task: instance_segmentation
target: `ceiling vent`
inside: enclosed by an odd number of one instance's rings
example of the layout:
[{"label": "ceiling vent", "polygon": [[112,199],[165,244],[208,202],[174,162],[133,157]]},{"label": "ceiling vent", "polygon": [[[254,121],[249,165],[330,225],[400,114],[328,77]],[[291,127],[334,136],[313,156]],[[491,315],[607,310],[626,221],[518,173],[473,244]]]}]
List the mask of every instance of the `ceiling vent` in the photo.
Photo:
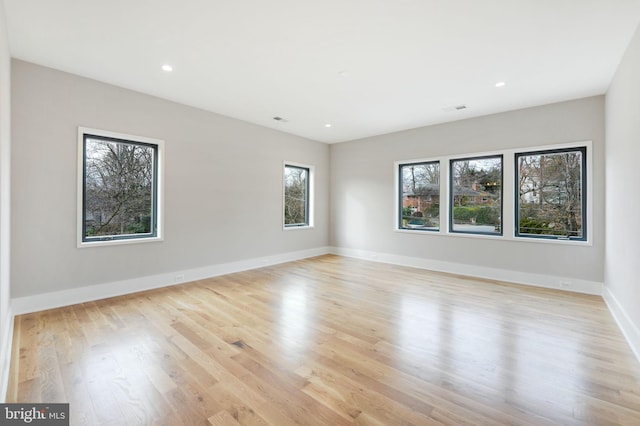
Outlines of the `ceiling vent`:
[{"label": "ceiling vent", "polygon": [[458,105],[454,106],[448,106],[441,109],[445,112],[461,111],[467,109],[467,106],[463,104]]}]

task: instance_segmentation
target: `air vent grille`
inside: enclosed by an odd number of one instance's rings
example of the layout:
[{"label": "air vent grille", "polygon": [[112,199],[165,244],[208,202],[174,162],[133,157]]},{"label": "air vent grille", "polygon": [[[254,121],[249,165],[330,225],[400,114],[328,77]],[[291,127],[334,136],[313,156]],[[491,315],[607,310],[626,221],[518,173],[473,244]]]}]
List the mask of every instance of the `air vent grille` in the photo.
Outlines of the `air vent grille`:
[{"label": "air vent grille", "polygon": [[466,104],[458,104],[460,105],[456,105],[444,107],[441,109],[445,112],[461,111],[466,109],[468,108]]}]

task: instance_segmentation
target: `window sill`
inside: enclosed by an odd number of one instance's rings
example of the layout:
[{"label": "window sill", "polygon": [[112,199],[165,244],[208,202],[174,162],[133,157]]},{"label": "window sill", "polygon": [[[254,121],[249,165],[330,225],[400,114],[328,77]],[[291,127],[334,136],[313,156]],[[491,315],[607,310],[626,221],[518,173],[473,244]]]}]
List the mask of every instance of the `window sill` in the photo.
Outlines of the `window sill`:
[{"label": "window sill", "polygon": [[510,242],[527,243],[534,243],[578,246],[593,246],[593,242],[590,240],[575,240],[555,239],[539,238],[519,237],[503,235],[477,234],[454,232],[447,232],[443,230],[436,231],[401,229],[396,228],[395,232],[406,234],[416,234],[443,237],[464,238],[479,239]]},{"label": "window sill", "polygon": [[118,239],[108,240],[84,241],[80,241],[77,246],[78,248],[99,247],[105,246],[124,245],[136,244],[145,243],[160,242],[164,240],[162,237],[148,237],[146,238]]},{"label": "window sill", "polygon": [[283,227],[283,231],[302,230],[307,230],[312,229],[315,227],[312,225],[301,225],[299,226],[289,226]]}]

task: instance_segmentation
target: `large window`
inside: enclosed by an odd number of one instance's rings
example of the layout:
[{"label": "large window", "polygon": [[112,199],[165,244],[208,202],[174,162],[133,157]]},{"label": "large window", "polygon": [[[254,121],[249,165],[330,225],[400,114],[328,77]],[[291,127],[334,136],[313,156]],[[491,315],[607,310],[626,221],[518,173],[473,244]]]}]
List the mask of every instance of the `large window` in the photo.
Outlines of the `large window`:
[{"label": "large window", "polygon": [[161,141],[115,134],[98,130],[79,128],[79,156],[81,169],[79,187],[80,246],[92,243],[141,240],[159,238],[159,162]]},{"label": "large window", "polygon": [[523,240],[559,244],[590,244],[593,233],[590,221],[591,213],[591,140],[578,143],[551,145],[526,148],[503,149],[491,152],[433,157],[427,160],[398,161],[394,163],[396,177],[395,226],[398,231],[432,231],[421,233],[472,238],[497,238],[514,241]]},{"label": "large window", "polygon": [[586,147],[561,149],[520,153],[515,153],[516,173],[516,236],[544,238],[586,240],[585,220],[586,208]]},{"label": "large window", "polygon": [[307,166],[289,164],[285,164],[284,169],[284,224],[285,228],[294,227],[307,227],[312,225],[311,210],[311,168]]},{"label": "large window", "polygon": [[399,168],[399,222],[399,229],[409,229],[433,231],[438,231],[440,218],[439,212],[440,206],[440,165],[439,161],[400,164]]},{"label": "large window", "polygon": [[502,235],[502,178],[503,172],[502,155],[456,159],[450,160],[450,231],[464,233]]}]

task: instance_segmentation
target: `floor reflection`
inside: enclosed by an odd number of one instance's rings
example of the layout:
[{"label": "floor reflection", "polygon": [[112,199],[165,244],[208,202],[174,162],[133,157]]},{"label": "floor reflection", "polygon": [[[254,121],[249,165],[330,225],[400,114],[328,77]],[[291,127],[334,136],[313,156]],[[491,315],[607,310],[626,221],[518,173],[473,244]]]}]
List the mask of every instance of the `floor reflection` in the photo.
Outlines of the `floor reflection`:
[{"label": "floor reflection", "polygon": [[528,401],[521,407],[527,410],[560,411],[571,406],[582,418],[590,410],[589,402],[579,396],[591,386],[580,372],[592,370],[588,357],[584,356],[590,341],[581,330],[572,329],[572,318],[566,318],[563,324],[551,321],[541,312],[530,312],[521,306],[515,311],[513,305],[503,304],[498,300],[488,301],[485,306],[469,306],[458,298],[434,300],[407,295],[401,298],[399,308],[400,314],[397,326],[396,353],[398,360],[413,369],[416,375],[431,382],[436,381],[440,383],[460,382],[460,378],[474,378],[463,386],[470,395],[485,393],[487,398],[495,398],[510,404],[514,401]]},{"label": "floor reflection", "polygon": [[309,320],[313,315],[312,308],[312,304],[309,299],[309,285],[303,281],[296,281],[283,288],[279,311],[278,326],[278,337],[283,351],[283,355],[289,358],[294,357],[302,356],[307,348],[306,343],[311,336],[309,336],[310,328]]}]

